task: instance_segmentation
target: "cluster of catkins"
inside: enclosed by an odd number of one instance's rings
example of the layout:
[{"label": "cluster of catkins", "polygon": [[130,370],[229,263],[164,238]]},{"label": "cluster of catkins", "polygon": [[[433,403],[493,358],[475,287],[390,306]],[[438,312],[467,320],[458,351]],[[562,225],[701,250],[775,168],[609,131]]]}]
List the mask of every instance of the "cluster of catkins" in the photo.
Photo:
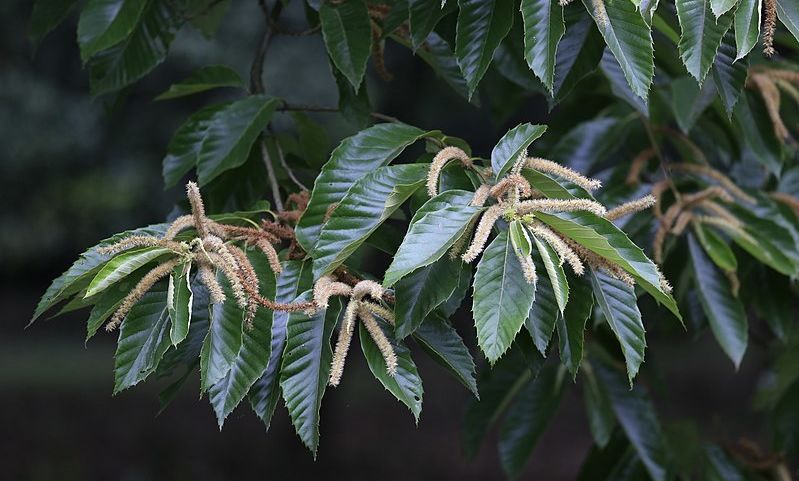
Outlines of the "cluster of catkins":
[{"label": "cluster of catkins", "polygon": [[[494,184],[484,183],[476,191],[470,205],[482,206],[492,197],[496,202],[486,209],[477,223],[470,226],[463,237],[454,245],[450,254],[453,258],[459,256],[467,263],[473,262],[484,249],[494,225],[501,218],[509,221],[520,221],[532,235],[549,245],[558,254],[561,263],[566,262],[578,276],[585,272],[585,264],[605,272],[632,285],[635,281],[624,269],[555,231],[536,218],[536,212],[551,213],[574,211],[587,211],[612,221],[626,215],[646,209],[654,205],[656,198],[651,195],[623,204],[609,211],[600,203],[592,199],[557,199],[547,198],[531,184],[522,173],[523,169],[530,169],[553,175],[568,181],[591,193],[602,185],[598,180],[587,178],[569,168],[549,160],[535,157],[528,157],[523,153],[508,174]],[[458,147],[445,147],[433,159],[427,181],[428,194],[432,196],[436,195],[441,170],[452,160],[457,160],[466,168],[475,169],[470,157]],[[515,252],[523,269],[526,281],[534,284],[537,279],[534,264],[530,256],[521,253],[517,248]],[[661,275],[661,285],[668,292],[671,288]],[[485,179],[489,177],[483,172],[478,172]]]}]

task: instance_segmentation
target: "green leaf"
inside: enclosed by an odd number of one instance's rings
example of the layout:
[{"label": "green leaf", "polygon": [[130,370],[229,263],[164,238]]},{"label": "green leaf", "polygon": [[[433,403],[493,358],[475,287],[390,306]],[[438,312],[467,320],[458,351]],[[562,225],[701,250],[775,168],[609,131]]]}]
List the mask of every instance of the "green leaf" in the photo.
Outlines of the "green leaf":
[{"label": "green leaf", "polygon": [[462,265],[461,259],[453,260],[447,256],[429,265],[416,270],[408,276],[400,280],[394,287],[396,301],[394,306],[395,322],[395,336],[399,339],[403,339],[416,330],[431,312],[450,297],[457,287]]},{"label": "green leaf", "polygon": [[349,81],[357,92],[362,81],[371,49],[372,39],[370,18],[365,2],[361,0],[352,0],[338,3],[322,2],[319,11],[319,18],[325,45],[329,56],[337,68]]},{"label": "green leaf", "polygon": [[[280,398],[279,375],[284,348],[286,344],[286,335],[289,313],[284,311],[276,311],[273,315],[271,338],[271,354],[266,370],[258,381],[252,386],[249,395],[250,404],[256,414],[265,424],[268,430],[275,409]],[[283,270],[277,279],[275,302],[286,303],[293,302],[303,290],[309,288],[312,282],[310,262],[290,260],[282,262]]]},{"label": "green leaf", "polygon": [[176,346],[185,339],[189,331],[191,319],[193,299],[193,294],[190,284],[191,263],[187,262],[176,267],[169,279],[167,298],[167,303],[168,311],[171,321],[170,339],[173,346]]},{"label": "green leaf", "polygon": [[611,436],[616,425],[616,419],[610,401],[607,394],[598,383],[595,375],[593,369],[587,368],[583,370],[583,374],[586,381],[583,386],[583,397],[590,430],[595,443],[601,448],[605,448],[611,440]]},{"label": "green leaf", "polygon": [[310,118],[306,113],[299,111],[294,111],[291,115],[297,129],[298,139],[303,157],[306,163],[315,168],[321,167],[327,159],[330,147],[330,139],[324,127]]},{"label": "green leaf", "polygon": [[479,396],[475,375],[475,365],[469,350],[456,330],[436,311],[426,318],[422,324],[414,331],[413,337],[424,350],[438,363],[454,375],[457,380],[473,393],[478,400]]},{"label": "green leaf", "polygon": [[535,298],[535,286],[525,282],[522,268],[515,254],[507,231],[502,231],[491,243],[484,252],[477,268],[474,280],[474,302],[472,310],[476,328],[478,343],[492,365],[501,357],[510,346],[526,319]]},{"label": "green leaf", "polygon": [[468,205],[475,193],[460,190],[449,190],[437,195],[426,202],[415,214],[411,221],[409,229],[384,276],[383,286],[391,287],[399,280],[417,269],[433,263],[440,259],[464,233],[470,223],[484,209]]},{"label": "green leaf", "polygon": [[176,11],[171,3],[151,0],[147,4],[138,23],[128,37],[113,47],[93,57],[89,65],[91,93],[95,96],[118,90],[135,82],[143,77],[164,61],[176,32],[184,21],[181,15]]},{"label": "green leaf", "polygon": [[[429,64],[439,78],[440,77],[461,96],[468,100],[469,96],[467,82],[461,71],[456,57],[450,46],[440,35],[435,32],[431,32],[428,36],[426,42],[427,48],[417,50],[416,55]],[[476,97],[469,102],[474,104],[478,103]],[[402,40],[395,36],[394,38],[401,42]]]},{"label": "green leaf", "polygon": [[101,51],[117,45],[129,36],[140,21],[143,11],[147,5],[148,1],[132,0],[88,0],[82,10],[77,29],[78,41],[81,57],[84,61]]},{"label": "green leaf", "polygon": [[171,187],[178,183],[196,164],[207,131],[211,121],[216,113],[226,108],[229,104],[219,104],[205,107],[196,112],[179,127],[173,135],[167,147],[167,154],[163,160],[162,174],[165,188]]},{"label": "green leaf", "polygon": [[573,278],[571,284],[573,292],[572,298],[563,315],[559,315],[556,324],[557,329],[561,362],[567,367],[573,378],[575,378],[582,362],[584,347],[584,333],[587,321],[591,314],[593,306],[593,298],[589,283],[583,279]]},{"label": "green leaf", "polygon": [[[252,385],[264,374],[271,357],[271,339],[273,320],[273,311],[261,306],[257,311],[250,327],[242,323],[241,343],[237,354],[231,365],[227,374],[209,389],[209,399],[217,417],[220,430],[225,419],[246,396]],[[265,254],[258,249],[247,251],[247,256],[254,268],[259,282],[259,292],[267,298],[275,298],[275,275],[270,268]]]},{"label": "green leaf", "polygon": [[667,473],[669,464],[668,453],[665,446],[662,431],[656,416],[656,412],[643,387],[639,382],[631,390],[624,375],[616,368],[601,360],[591,364],[597,374],[598,384],[608,396],[617,419],[627,437],[630,441],[647,470],[653,481],[665,481],[669,478]]},{"label": "green leaf", "polygon": [[723,238],[713,230],[701,224],[695,226],[694,232],[703,248],[708,255],[719,268],[726,271],[737,271],[737,260],[734,253],[731,248]]},{"label": "green leaf", "polygon": [[740,0],[740,3],[735,12],[734,25],[735,43],[737,47],[737,53],[734,60],[743,59],[756,45],[760,34],[760,30],[762,7],[762,2],[759,0]]},{"label": "green leaf", "polygon": [[330,273],[343,262],[397,209],[418,189],[424,184],[428,168],[427,164],[404,164],[381,167],[377,169],[355,182],[333,212],[323,227],[316,246],[311,255],[314,259],[313,270],[315,279]]},{"label": "green leaf", "polygon": [[123,322],[120,330],[115,357],[115,371],[114,394],[126,389],[139,383],[154,371],[170,344],[169,333],[169,319],[166,303],[166,295],[167,287],[165,282],[161,282],[144,295],[131,310]]},{"label": "green leaf", "polygon": [[156,97],[155,100],[163,100],[172,99],[210,90],[225,87],[231,87],[244,89],[245,86],[237,72],[229,67],[222,65],[213,65],[203,67],[197,70],[188,77],[182,81],[171,85],[168,90]]},{"label": "green leaf", "polygon": [[[546,356],[548,346],[556,325],[559,316],[559,307],[557,303],[555,293],[549,275],[545,276],[540,276],[536,285],[536,299],[532,306],[528,317],[525,321],[525,326],[532,338],[534,344],[542,356]],[[535,264],[537,272],[543,272],[545,268],[540,255],[541,249],[533,253],[533,260]]]},{"label": "green leaf", "polygon": [[206,185],[222,173],[226,171],[243,165],[248,158],[251,149],[259,135],[268,124],[275,109],[280,102],[278,99],[263,95],[253,95],[228,104],[223,108],[213,113],[208,121],[206,130],[202,136],[202,142],[197,151],[197,173],[198,181],[201,186]]},{"label": "green leaf", "polygon": [[746,350],[748,339],[748,324],[744,310],[740,301],[732,296],[727,279],[718,271],[696,241],[693,236],[689,234],[688,239],[692,270],[695,280],[695,288],[714,335],[724,351],[738,368]]},{"label": "green leaf", "polygon": [[597,305],[620,344],[625,361],[630,387],[643,361],[646,347],[645,331],[638,307],[634,287],[601,271],[589,268],[588,275],[590,279]]},{"label": "green leaf", "polygon": [[491,165],[492,169],[495,173],[495,179],[499,179],[506,174],[519,158],[520,155],[525,155],[529,145],[543,134],[547,128],[545,125],[535,125],[528,123],[523,123],[508,131],[500,140],[493,149],[491,155]]},{"label": "green leaf", "polygon": [[510,0],[495,0],[491,1],[475,0],[459,0],[458,4],[460,9],[457,20],[455,53],[462,73],[467,82],[468,98],[472,97],[480,81],[485,74],[492,60],[494,52],[510,30],[513,22],[514,1]]},{"label": "green leaf", "polygon": [[59,25],[70,13],[73,7],[78,4],[77,0],[35,0],[32,10],[30,24],[29,36],[34,47],[37,47],[44,37]]},{"label": "green leaf", "polygon": [[688,134],[694,126],[707,107],[712,103],[716,96],[716,91],[714,83],[706,82],[700,87],[692,77],[684,76],[673,80],[670,85],[671,103],[675,118],[682,132]]},{"label": "green leaf", "polygon": [[747,76],[748,67],[749,63],[748,58],[738,59],[734,59],[735,48],[733,44],[732,28],[725,35],[719,48],[713,66],[712,73],[715,85],[728,116],[731,117],[735,107],[744,89]]},{"label": "green leaf", "polygon": [[[654,73],[654,57],[651,30],[640,13],[632,2],[628,0],[607,0],[603,2],[594,2],[590,0],[583,0],[584,5],[593,18],[607,45],[619,64],[630,87],[635,94],[646,101]],[[596,5],[604,5],[604,12],[596,9]]]},{"label": "green leaf", "polygon": [[200,355],[200,370],[201,392],[205,392],[227,375],[236,359],[242,344],[242,336],[244,312],[238,305],[229,282],[221,273],[217,273],[217,279],[222,287],[226,297],[225,302],[210,305],[210,328],[203,342]]},{"label": "green leaf", "polygon": [[650,114],[648,98],[642,98],[635,93],[630,86],[620,64],[609,49],[606,49],[602,57],[600,64],[600,69],[609,82],[611,93],[617,98],[622,100],[634,108],[644,117],[648,118]]},{"label": "green leaf", "polygon": [[596,69],[603,55],[604,45],[602,38],[591,17],[583,7],[576,2],[572,2],[564,8],[564,18],[566,26],[565,33],[558,45],[557,51],[552,93],[554,102],[560,101],[568,95],[577,83]]},{"label": "green leaf", "polygon": [[711,0],[676,0],[675,3],[682,34],[679,45],[680,55],[689,73],[701,84],[711,67],[723,37],[732,24],[733,17],[732,12],[717,19],[713,15],[711,11]]},{"label": "green leaf", "polygon": [[720,17],[735,7],[739,0],[710,0],[711,4],[711,9],[715,17]]},{"label": "green leaf", "polygon": [[167,254],[174,253],[170,249],[149,247],[126,252],[116,256],[103,266],[87,287],[85,298],[91,297],[101,292],[113,284],[119,281],[138,269],[151,262]]},{"label": "green leaf", "polygon": [[351,186],[359,179],[378,168],[386,165],[399,155],[409,145],[426,136],[427,132],[403,123],[385,123],[375,125],[343,140],[339,146],[332,152],[330,159],[323,167],[315,182],[308,206],[295,229],[298,241],[305,250],[310,252],[318,240],[329,206],[336,204],[342,200]]},{"label": "green leaf", "polygon": [[525,59],[534,73],[552,94],[556,67],[556,56],[558,49],[558,45],[565,32],[565,25],[563,15],[563,7],[555,0],[522,0],[520,7],[524,24],[524,37]]},{"label": "green leaf", "polygon": [[554,297],[557,303],[558,308],[561,314],[564,312],[569,298],[569,287],[565,272],[563,270],[561,261],[557,254],[550,245],[534,236],[535,245],[550,281]]},{"label": "green leaf", "polygon": [[708,481],[745,481],[747,479],[735,463],[735,462],[723,449],[716,445],[709,445],[704,448],[704,454],[707,461],[704,470],[704,478]]},{"label": "green leaf", "polygon": [[410,0],[408,3],[409,14],[408,23],[413,50],[415,51],[424,44],[428,37],[442,17],[449,13],[449,9],[445,9],[440,5],[433,1],[423,0]]},{"label": "green leaf", "polygon": [[[302,442],[315,454],[318,448],[320,411],[321,403],[328,380],[332,358],[332,350],[330,346],[330,339],[341,312],[341,302],[335,298],[326,311],[321,311],[310,317],[300,312],[290,314],[287,326],[287,338],[280,375],[280,385],[291,420]],[[298,299],[305,300],[311,299],[311,293],[306,293]]]},{"label": "green leaf", "polygon": [[733,119],[736,125],[736,131],[744,146],[754,153],[754,158],[758,161],[772,173],[776,175],[781,171],[782,166],[779,143],[775,136],[771,123],[764,109],[758,107],[758,101],[753,93],[743,92],[740,101],[736,103],[733,113]]},{"label": "green leaf", "polygon": [[423,386],[416,366],[411,357],[409,349],[401,342],[395,339],[389,325],[382,320],[378,320],[378,324],[390,342],[398,361],[396,374],[392,376],[388,374],[386,364],[380,350],[362,322],[359,331],[361,347],[369,368],[376,379],[401,402],[407,406],[418,423],[422,408]]},{"label": "green leaf", "polygon": [[793,35],[799,43],[799,1],[795,0],[776,0],[777,15],[780,20]]},{"label": "green leaf", "polygon": [[517,349],[511,349],[506,357],[501,358],[493,368],[484,370],[478,384],[481,395],[480,401],[472,399],[466,410],[464,421],[464,430],[463,447],[465,454],[468,458],[473,458],[477,452],[487,432],[498,420],[517,394],[533,377],[533,372],[525,365],[523,356],[520,355]]},{"label": "green leaf", "polygon": [[500,459],[504,472],[511,478],[516,478],[520,474],[541,436],[556,413],[564,391],[562,377],[558,375],[558,366],[551,365],[543,368],[536,378],[530,381],[522,388],[514,405],[510,407],[501,427],[498,446]]},{"label": "green leaf", "polygon": [[546,223],[561,233],[600,256],[612,262],[617,264],[635,278],[637,283],[656,299],[667,307],[678,319],[682,320],[680,313],[672,296],[663,290],[659,270],[627,236],[613,224],[605,219],[588,212],[576,211],[556,215],[540,213],[536,213],[537,218]]},{"label": "green leaf", "polygon": [[[94,306],[87,321],[87,334],[85,340],[87,342],[94,336],[100,327],[118,308],[122,301],[136,285],[145,274],[145,270],[139,270],[114,284],[105,290],[95,299],[85,300],[90,303],[94,301]],[[80,296],[77,296],[73,299],[84,299]]]}]

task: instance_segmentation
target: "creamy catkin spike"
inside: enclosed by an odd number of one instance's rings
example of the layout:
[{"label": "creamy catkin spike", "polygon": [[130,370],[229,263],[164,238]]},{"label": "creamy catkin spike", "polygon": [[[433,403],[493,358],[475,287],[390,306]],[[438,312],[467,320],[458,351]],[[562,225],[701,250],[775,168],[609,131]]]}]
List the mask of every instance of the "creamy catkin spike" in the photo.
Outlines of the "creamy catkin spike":
[{"label": "creamy catkin spike", "polygon": [[490,234],[493,226],[503,213],[505,206],[501,204],[495,204],[487,209],[482,216],[475,231],[474,237],[471,244],[462,257],[463,261],[467,263],[473,262],[483,250]]},{"label": "creamy catkin spike", "polygon": [[547,159],[535,157],[528,158],[525,167],[542,172],[555,175],[571,182],[588,191],[593,191],[601,187],[601,181],[585,177],[572,169]]},{"label": "creamy catkin spike", "polygon": [[155,283],[169,275],[176,266],[182,262],[182,258],[174,258],[160,264],[148,272],[135,286],[122,301],[106,325],[106,331],[112,331],[119,326],[135,304],[152,288]]},{"label": "creamy catkin spike", "polygon": [[641,198],[624,203],[608,211],[604,218],[612,221],[631,214],[645,210],[655,205],[656,199],[653,195],[649,194]]},{"label": "creamy catkin spike", "polygon": [[438,194],[438,183],[441,172],[446,165],[451,160],[459,160],[465,167],[471,167],[472,163],[468,155],[460,148],[452,146],[448,146],[438,152],[431,162],[427,180],[427,191],[430,198]]}]

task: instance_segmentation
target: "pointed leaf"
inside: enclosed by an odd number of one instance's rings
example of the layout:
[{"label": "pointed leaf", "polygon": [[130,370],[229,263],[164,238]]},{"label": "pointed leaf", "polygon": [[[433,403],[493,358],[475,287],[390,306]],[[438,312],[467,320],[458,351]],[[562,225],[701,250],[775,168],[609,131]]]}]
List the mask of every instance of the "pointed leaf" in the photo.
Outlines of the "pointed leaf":
[{"label": "pointed leaf", "polygon": [[645,331],[638,307],[634,287],[601,271],[589,267],[588,275],[590,279],[597,305],[620,344],[625,361],[630,387],[643,361],[646,346]]},{"label": "pointed leaf", "polygon": [[611,440],[611,436],[616,425],[616,419],[610,401],[605,390],[600,386],[592,369],[584,369],[583,375],[586,381],[583,386],[583,397],[586,411],[592,436],[598,447],[605,448]]},{"label": "pointed leaf", "polygon": [[729,245],[716,231],[701,224],[695,226],[694,232],[703,248],[708,255],[719,268],[725,271],[735,271],[737,268],[737,260],[734,253]]},{"label": "pointed leaf", "polygon": [[535,286],[526,282],[521,266],[514,252],[507,231],[502,231],[485,250],[478,265],[474,280],[474,303],[472,309],[477,331],[478,344],[492,364],[504,354],[511,344],[527,318],[535,297]]},{"label": "pointed leaf", "polygon": [[336,3],[324,1],[319,8],[319,19],[326,49],[331,59],[337,68],[349,81],[357,92],[364,75],[372,44],[372,29],[366,3],[362,0],[352,0],[344,2]]},{"label": "pointed leaf", "polygon": [[314,259],[313,270],[315,279],[330,273],[350,256],[357,248],[417,190],[424,184],[428,168],[427,164],[404,164],[381,167],[361,178],[352,186],[333,212],[320,233],[319,240],[311,255]]},{"label": "pointed leaf", "polygon": [[[287,338],[280,375],[280,384],[291,420],[302,442],[315,454],[318,446],[319,438],[319,425],[321,401],[328,381],[332,356],[332,350],[330,346],[330,339],[341,312],[341,302],[335,298],[326,311],[321,311],[310,317],[300,312],[290,314],[287,326]],[[301,301],[310,299],[311,293],[300,296]]]},{"label": "pointed leaf", "polygon": [[558,315],[557,328],[561,362],[567,367],[573,378],[575,378],[582,362],[584,347],[584,333],[587,321],[591,314],[593,306],[593,299],[590,286],[585,280],[573,278],[571,284],[573,293],[572,298],[563,315]]},{"label": "pointed leaf", "polygon": [[799,0],[776,0],[777,15],[780,20],[799,43]]},{"label": "pointed leaf", "polygon": [[740,3],[735,12],[734,24],[735,44],[737,47],[736,61],[743,58],[756,46],[760,33],[762,2],[759,0],[740,0]]},{"label": "pointed leaf", "polygon": [[653,262],[645,256],[642,250],[629,240],[625,234],[610,222],[591,213],[582,211],[575,211],[556,215],[536,213],[538,218],[566,236],[597,254],[617,264],[635,278],[637,283],[658,301],[662,303],[681,321],[681,317],[675,302],[671,295],[662,289],[660,272]]},{"label": "pointed leaf", "polygon": [[565,272],[564,272],[561,261],[557,254],[550,245],[534,236],[536,247],[549,278],[555,300],[561,315],[564,311],[569,300],[569,287]]},{"label": "pointed leaf", "polygon": [[220,272],[216,277],[222,287],[226,297],[225,302],[211,305],[210,328],[203,343],[200,355],[200,370],[201,392],[206,391],[226,376],[230,370],[237,356],[242,344],[242,332],[244,312],[237,304],[231,287],[226,277]]},{"label": "pointed leaf", "polygon": [[410,0],[408,5],[409,13],[408,24],[412,46],[415,51],[423,45],[434,28],[444,15],[448,14],[450,9],[446,9],[434,2],[426,0]]},{"label": "pointed leaf", "polygon": [[523,123],[508,131],[496,145],[492,151],[491,156],[491,163],[492,169],[495,173],[495,179],[499,179],[506,174],[519,158],[520,155],[525,155],[529,145],[543,134],[547,128],[545,125],[535,125],[528,123]]},{"label": "pointed leaf", "polygon": [[187,262],[175,268],[169,279],[167,302],[168,310],[171,321],[170,339],[173,346],[176,346],[185,339],[189,332],[191,319],[193,299],[193,294],[190,284],[190,280],[191,264]]},{"label": "pointed leaf", "polygon": [[345,139],[341,143],[332,153],[330,159],[323,167],[315,182],[309,203],[295,230],[298,241],[305,250],[310,252],[316,243],[329,208],[342,200],[351,186],[359,179],[380,167],[386,165],[400,154],[406,147],[425,136],[426,132],[415,127],[401,123],[385,123],[373,126]]},{"label": "pointed leaf", "polygon": [[122,41],[130,35],[140,20],[143,10],[147,5],[147,1],[129,0],[90,0],[83,6],[78,24],[78,43],[80,47],[81,58],[85,61],[90,57],[99,52],[115,45]]},{"label": "pointed leaf", "polygon": [[403,339],[416,330],[433,310],[448,299],[457,287],[462,264],[459,259],[454,260],[446,256],[432,264],[416,270],[410,275],[400,280],[394,287],[396,301],[394,306],[395,322],[395,334],[398,339]]},{"label": "pointed leaf", "polygon": [[203,67],[197,70],[188,77],[180,82],[171,85],[168,90],[156,97],[155,100],[164,100],[177,98],[222,87],[246,88],[245,87],[238,73],[229,67],[222,65],[213,65]]},{"label": "pointed leaf", "polygon": [[711,0],[711,9],[715,17],[719,17],[723,15],[735,7],[739,0]]},{"label": "pointed leaf", "polygon": [[[260,379],[253,385],[249,395],[249,399],[254,412],[265,424],[268,429],[275,409],[280,398],[279,377],[284,348],[286,344],[286,332],[289,313],[284,311],[276,311],[273,315],[271,338],[271,354],[266,370]],[[312,282],[310,262],[289,260],[282,263],[283,271],[277,279],[275,302],[288,303],[294,301],[302,291],[310,287]]]},{"label": "pointed leaf", "polygon": [[397,357],[397,373],[393,376],[388,374],[386,364],[380,350],[362,322],[359,331],[361,347],[370,370],[377,380],[401,402],[406,405],[413,415],[417,424],[422,410],[423,385],[416,366],[411,357],[409,349],[402,342],[395,339],[389,325],[382,320],[378,320],[378,324],[390,342]]},{"label": "pointed leaf", "polygon": [[[94,302],[87,324],[87,329],[86,342],[94,336],[102,324],[116,311],[123,300],[137,284],[145,274],[145,270],[140,270],[117,282],[105,290],[95,299],[85,300],[88,302]],[[76,296],[74,299],[80,298],[80,296]]]},{"label": "pointed leaf", "polygon": [[558,45],[565,32],[565,27],[563,15],[563,7],[555,0],[522,0],[520,7],[524,24],[524,36],[525,58],[529,66],[550,92],[552,94],[554,80]]},{"label": "pointed leaf", "polygon": [[[534,344],[542,356],[546,356],[548,346],[556,325],[557,320],[560,316],[559,309],[552,283],[549,276],[540,276],[536,285],[536,299],[532,306],[528,317],[525,321],[525,326],[532,338]],[[532,255],[535,264],[537,272],[543,272],[545,268],[540,253],[540,249]]]},{"label": "pointed leaf", "polygon": [[745,86],[749,62],[748,59],[734,59],[735,48],[733,45],[732,30],[730,29],[725,35],[719,48],[714,63],[712,73],[716,89],[727,113],[728,117],[732,116],[733,110],[741,95]]},{"label": "pointed leaf", "polygon": [[479,399],[475,373],[475,365],[469,350],[456,330],[436,311],[425,319],[423,323],[414,331],[413,337],[426,352],[438,363],[454,375],[457,380],[473,393],[475,397]]},{"label": "pointed leaf", "polygon": [[462,73],[466,80],[468,88],[468,98],[472,97],[480,81],[485,74],[492,60],[494,52],[502,40],[509,32],[513,22],[514,1],[510,0],[496,0],[492,1],[474,0],[459,0],[458,4],[460,9],[457,20],[455,53]]},{"label": "pointed leaf", "polygon": [[[603,2],[594,2],[590,0],[583,0],[584,5],[594,19],[607,45],[620,66],[628,83],[634,94],[646,101],[654,73],[654,62],[651,29],[633,3],[628,0],[607,0]],[[596,5],[604,5],[604,11],[597,9]]]},{"label": "pointed leaf", "polygon": [[154,248],[148,247],[126,252],[118,255],[104,265],[88,285],[85,297],[91,297],[101,292],[113,284],[119,281],[138,269],[151,262],[173,252],[169,249],[163,248]]},{"label": "pointed leaf", "polygon": [[675,3],[682,34],[679,45],[680,55],[689,73],[701,84],[712,65],[723,36],[731,26],[733,16],[731,12],[716,19],[711,11],[711,0],[676,0]]},{"label": "pointed leaf", "polygon": [[552,92],[554,102],[558,102],[567,96],[578,82],[596,69],[602,57],[604,49],[602,38],[591,17],[584,7],[575,2],[571,2],[564,9],[564,17],[566,29],[557,49]]},{"label": "pointed leaf", "polygon": [[[225,419],[245,397],[254,383],[260,378],[266,369],[271,357],[271,337],[273,321],[273,311],[261,306],[256,312],[250,327],[243,323],[241,334],[242,338],[239,350],[227,374],[209,389],[209,399],[217,417],[220,430]],[[264,297],[272,299],[275,295],[275,274],[270,269],[268,260],[263,252],[257,249],[247,252],[247,256],[254,268],[259,282],[259,291]]]},{"label": "pointed leaf", "polygon": [[202,147],[202,143],[212,120],[217,112],[229,106],[229,104],[218,104],[205,107],[196,112],[183,123],[174,133],[167,147],[167,154],[163,160],[162,174],[165,188],[174,186],[195,166]]},{"label": "pointed leaf", "polygon": [[537,377],[526,384],[522,389],[514,405],[510,407],[502,425],[498,446],[500,459],[504,472],[511,478],[515,478],[520,474],[541,436],[556,413],[564,391],[562,378],[558,376],[558,367],[551,365],[543,368]]},{"label": "pointed leaf", "polygon": [[34,0],[30,21],[29,37],[35,49],[43,38],[60,24],[71,12],[73,7],[79,3],[77,0]]},{"label": "pointed leaf", "polygon": [[712,331],[724,351],[738,368],[745,352],[748,341],[748,324],[744,310],[740,301],[732,296],[727,279],[716,268],[691,234],[688,239],[693,274],[696,281],[695,286]]},{"label": "pointed leaf", "polygon": [[123,322],[120,330],[115,358],[115,375],[114,390],[115,394],[139,383],[155,370],[159,362],[169,346],[169,319],[166,303],[166,295],[167,287],[165,282],[161,282],[144,295],[132,309]]},{"label": "pointed leaf", "polygon": [[459,190],[448,190],[430,199],[416,212],[411,222],[409,229],[384,276],[383,286],[391,287],[400,279],[417,269],[433,263],[440,259],[464,233],[470,223],[484,209],[468,205],[475,193]]}]

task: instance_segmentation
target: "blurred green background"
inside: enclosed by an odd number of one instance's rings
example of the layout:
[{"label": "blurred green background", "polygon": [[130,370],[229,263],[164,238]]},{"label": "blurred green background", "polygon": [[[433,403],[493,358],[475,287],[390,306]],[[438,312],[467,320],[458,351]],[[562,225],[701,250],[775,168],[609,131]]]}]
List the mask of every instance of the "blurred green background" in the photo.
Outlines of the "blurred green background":
[{"label": "blurred green background", "polygon": [[[91,99],[76,45],[74,14],[34,51],[27,33],[31,2],[8,0],[0,3],[0,196],[0,300],[4,319],[0,326],[0,471],[4,480],[77,480],[364,479],[501,479],[494,441],[490,438],[474,461],[465,460],[460,450],[460,422],[468,393],[422,355],[419,361],[426,387],[425,406],[420,425],[372,377],[355,349],[341,387],[328,392],[323,408],[321,448],[316,463],[295,436],[283,409],[279,408],[269,434],[245,405],[240,406],[219,433],[212,411],[193,384],[160,416],[157,395],[163,383],[151,382],[111,398],[114,336],[102,334],[83,347],[85,312],[74,313],[24,329],[40,294],[85,248],[118,231],[163,220],[182,196],[180,187],[164,191],[159,170],[169,137],[185,118],[200,107],[233,94],[224,91],[165,102],[152,102],[156,95],[200,66],[225,63],[247,78],[253,51],[264,28],[256,1],[234,1],[214,41],[186,28],[180,33],[165,64],[118,99]],[[699,418],[711,440],[760,435],[760,420],[750,416],[748,406],[762,359],[750,353],[738,375],[709,338],[680,333],[654,337],[646,359],[660,361],[669,396],[655,390],[662,412],[668,419]],[[369,89],[377,110],[424,128],[437,128],[469,140],[476,152],[487,152],[505,129],[519,121],[546,121],[546,103],[541,96],[512,100],[518,104],[510,117],[485,98],[482,109],[468,105],[406,50],[389,46],[385,58],[395,81],[383,82],[370,72]],[[304,38],[276,37],[266,60],[266,91],[297,103],[335,105],[338,97],[319,35]],[[592,442],[578,396],[572,391],[532,458],[524,478],[546,480],[573,479]],[[354,130],[336,115],[314,114],[331,131],[331,146]],[[301,8],[291,7],[281,20],[290,28],[305,29]],[[290,124],[278,117],[275,124],[278,131]],[[463,332],[469,334],[468,319],[462,319]]]}]

